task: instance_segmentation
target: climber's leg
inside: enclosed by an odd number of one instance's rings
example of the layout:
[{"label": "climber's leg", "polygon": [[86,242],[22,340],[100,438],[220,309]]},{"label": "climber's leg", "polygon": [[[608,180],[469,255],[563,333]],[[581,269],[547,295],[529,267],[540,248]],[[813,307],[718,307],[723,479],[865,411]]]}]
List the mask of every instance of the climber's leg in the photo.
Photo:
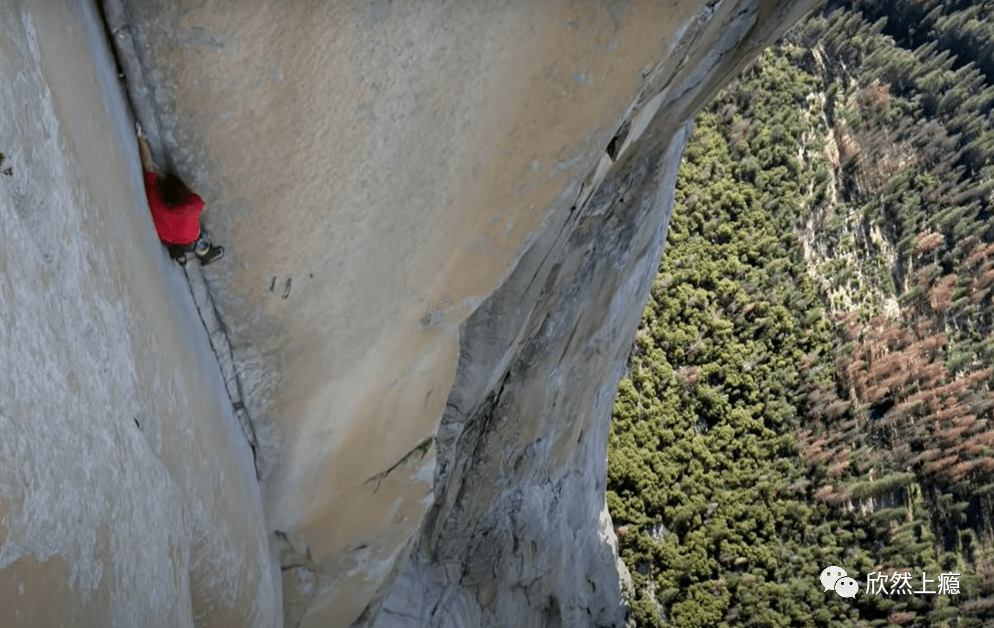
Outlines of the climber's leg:
[{"label": "climber's leg", "polygon": [[201,226],[199,235],[197,240],[192,244],[192,248],[195,254],[199,257],[203,257],[209,250],[211,246],[209,234],[205,228]]}]

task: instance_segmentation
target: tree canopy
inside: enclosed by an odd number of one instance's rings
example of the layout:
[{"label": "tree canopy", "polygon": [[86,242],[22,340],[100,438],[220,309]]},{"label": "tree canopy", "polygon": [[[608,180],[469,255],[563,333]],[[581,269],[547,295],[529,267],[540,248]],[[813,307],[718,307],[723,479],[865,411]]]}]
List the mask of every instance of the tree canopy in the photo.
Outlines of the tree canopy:
[{"label": "tree canopy", "polygon": [[[994,618],[994,450],[991,289],[994,284],[994,64],[994,24],[987,6],[895,0],[889,3],[832,3],[806,20],[747,69],[699,114],[681,164],[667,245],[617,397],[609,445],[608,503],[632,577],[633,622],[639,626],[802,626],[979,625]],[[881,594],[865,592],[868,574],[908,570],[914,578],[960,573],[958,594]],[[818,574],[829,565],[841,566],[860,582],[860,594],[851,601],[821,587]],[[914,22],[895,23],[891,15],[920,15]]]}]

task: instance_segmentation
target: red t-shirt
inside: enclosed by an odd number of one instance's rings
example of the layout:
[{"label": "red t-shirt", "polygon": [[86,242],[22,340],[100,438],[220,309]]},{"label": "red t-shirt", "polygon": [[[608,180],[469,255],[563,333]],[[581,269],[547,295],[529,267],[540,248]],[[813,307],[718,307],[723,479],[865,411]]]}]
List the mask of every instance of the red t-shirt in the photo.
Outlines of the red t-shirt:
[{"label": "red t-shirt", "polygon": [[183,245],[191,244],[197,240],[200,234],[199,216],[206,204],[197,194],[190,192],[187,198],[183,203],[173,206],[167,205],[163,199],[159,186],[159,181],[156,175],[150,172],[145,172],[144,177],[147,196],[149,205],[157,233],[162,241],[168,244]]}]

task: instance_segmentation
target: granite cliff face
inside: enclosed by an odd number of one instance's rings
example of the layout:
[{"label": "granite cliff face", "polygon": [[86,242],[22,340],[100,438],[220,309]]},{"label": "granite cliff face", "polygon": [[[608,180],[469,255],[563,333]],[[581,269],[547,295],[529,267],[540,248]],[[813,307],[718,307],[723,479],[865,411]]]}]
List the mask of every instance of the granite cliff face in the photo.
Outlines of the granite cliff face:
[{"label": "granite cliff face", "polygon": [[86,3],[13,1],[0,6],[0,342],[0,612],[4,626],[127,626],[278,625],[282,617],[278,572],[273,565],[250,451],[223,391],[223,379],[183,274],[162,252],[148,216],[133,130],[97,11]]},{"label": "granite cliff face", "polygon": [[[93,202],[72,177],[25,176],[22,194],[59,208],[48,213],[20,211],[14,190],[3,210],[11,229],[41,229],[48,244],[65,231],[95,234],[67,248],[90,265],[28,249],[1,258],[27,301],[3,300],[10,312],[3,355],[60,380],[89,382],[55,395],[40,382],[10,384],[15,405],[0,409],[6,435],[29,426],[75,434],[62,417],[80,407],[85,441],[52,445],[40,431],[3,450],[2,501],[7,536],[0,551],[0,597],[15,596],[41,570],[73,599],[102,601],[100,626],[159,616],[161,625],[416,626],[564,626],[624,624],[624,610],[603,493],[607,422],[615,388],[663,246],[676,171],[691,115],[723,82],[811,6],[811,2],[538,3],[262,3],[105,1],[102,10],[136,115],[148,132],[158,162],[172,165],[208,202],[205,222],[229,251],[222,262],[187,276],[166,262],[142,205],[141,183],[123,104],[100,41],[75,51],[35,33],[59,18],[84,30],[96,11],[25,3],[6,10],[2,44],[22,51],[1,73],[4,81],[37,75],[32,93],[4,92],[5,111],[36,95],[56,104],[12,121],[23,165],[66,162],[95,189],[114,189],[119,199]],[[92,58],[98,75],[74,102],[107,130],[59,108],[59,77],[46,72],[46,59],[59,51],[68,65]],[[82,472],[66,480],[12,471],[41,456],[70,449]],[[93,518],[32,506],[54,494],[80,496],[90,489],[106,497],[88,505]],[[127,578],[161,594],[163,611],[121,610]],[[61,309],[32,278],[56,270],[79,305]],[[125,448],[138,407],[156,429],[139,451]],[[150,473],[103,477],[110,453]],[[238,417],[249,420],[257,438],[258,484]],[[65,546],[41,542],[45,524],[59,528]],[[85,126],[109,147],[94,157],[93,138],[73,139]],[[201,322],[207,290],[220,323]],[[110,267],[120,279],[75,277]],[[8,230],[4,239],[28,248],[27,236]],[[93,343],[111,342],[98,359],[86,352]]]}]

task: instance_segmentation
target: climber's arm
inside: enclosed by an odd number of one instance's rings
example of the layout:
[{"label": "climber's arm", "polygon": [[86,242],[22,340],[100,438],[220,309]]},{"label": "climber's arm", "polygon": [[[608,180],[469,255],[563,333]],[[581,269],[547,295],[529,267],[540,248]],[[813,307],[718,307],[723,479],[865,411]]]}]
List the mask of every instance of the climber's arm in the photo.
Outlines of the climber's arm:
[{"label": "climber's arm", "polygon": [[142,166],[144,171],[149,173],[154,172],[154,167],[150,150],[146,140],[144,137],[139,137],[139,149]]}]

